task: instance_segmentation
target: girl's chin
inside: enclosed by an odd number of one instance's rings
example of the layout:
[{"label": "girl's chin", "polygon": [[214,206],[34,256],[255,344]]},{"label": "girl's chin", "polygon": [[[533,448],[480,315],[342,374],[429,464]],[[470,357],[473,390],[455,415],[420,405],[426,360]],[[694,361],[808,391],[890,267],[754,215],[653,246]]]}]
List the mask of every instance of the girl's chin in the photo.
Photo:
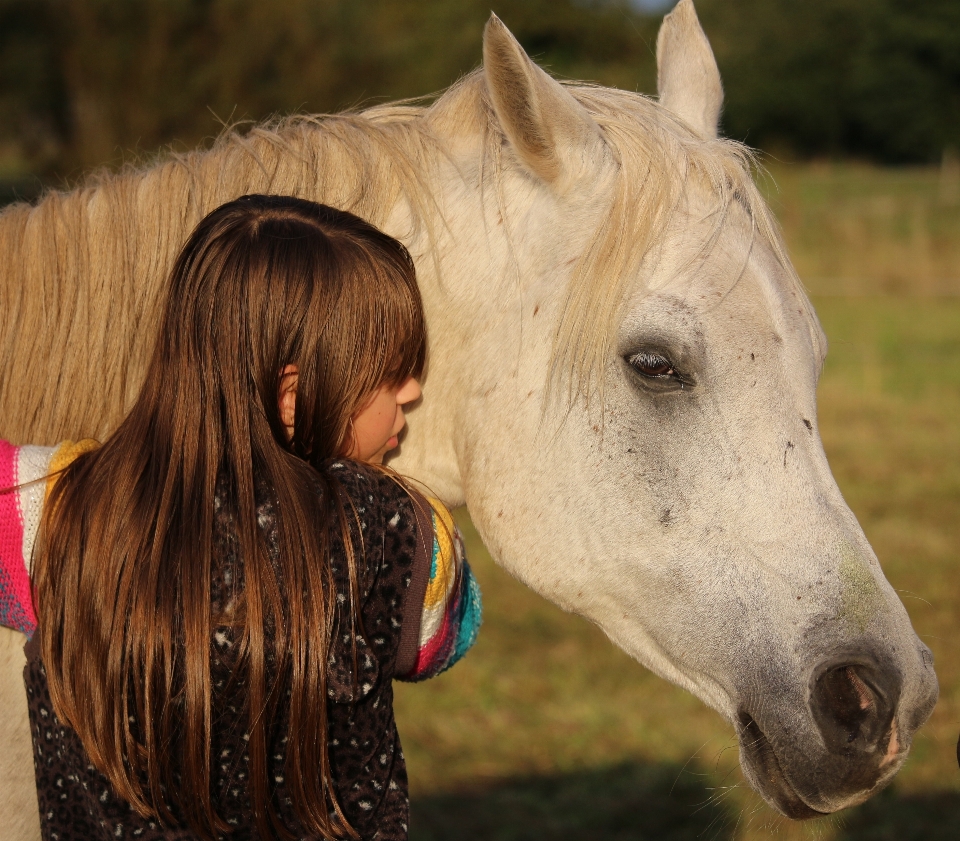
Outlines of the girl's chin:
[{"label": "girl's chin", "polygon": [[399,446],[398,436],[394,436],[389,439],[379,451],[365,461],[369,463],[376,464],[382,464],[385,458],[394,450]]}]

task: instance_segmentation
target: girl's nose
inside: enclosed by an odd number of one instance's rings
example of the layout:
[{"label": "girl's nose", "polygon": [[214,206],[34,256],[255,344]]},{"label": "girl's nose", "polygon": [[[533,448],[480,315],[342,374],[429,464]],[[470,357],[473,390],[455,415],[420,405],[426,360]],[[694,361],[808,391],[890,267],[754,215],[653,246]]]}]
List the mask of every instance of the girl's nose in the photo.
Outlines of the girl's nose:
[{"label": "girl's nose", "polygon": [[403,383],[397,393],[397,405],[404,405],[420,398],[422,394],[421,388],[418,382],[414,377],[410,377]]}]

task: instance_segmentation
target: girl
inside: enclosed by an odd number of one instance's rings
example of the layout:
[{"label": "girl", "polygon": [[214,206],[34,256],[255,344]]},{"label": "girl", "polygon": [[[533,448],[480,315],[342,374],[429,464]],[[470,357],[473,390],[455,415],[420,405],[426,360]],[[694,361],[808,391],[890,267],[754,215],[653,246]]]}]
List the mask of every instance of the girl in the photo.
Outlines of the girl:
[{"label": "girl", "polygon": [[0,498],[0,621],[30,634],[25,671],[43,835],[50,839],[350,838],[387,840],[407,838],[407,777],[393,716],[391,678],[419,680],[447,669],[473,644],[480,618],[479,595],[448,512],[378,465],[397,444],[405,405],[419,397],[426,331],[412,261],[402,245],[353,215],[292,197],[246,196],[212,211],[196,228],[174,265],[160,335],[139,396],[127,418],[102,446],[88,441],[51,448],[0,446]]}]

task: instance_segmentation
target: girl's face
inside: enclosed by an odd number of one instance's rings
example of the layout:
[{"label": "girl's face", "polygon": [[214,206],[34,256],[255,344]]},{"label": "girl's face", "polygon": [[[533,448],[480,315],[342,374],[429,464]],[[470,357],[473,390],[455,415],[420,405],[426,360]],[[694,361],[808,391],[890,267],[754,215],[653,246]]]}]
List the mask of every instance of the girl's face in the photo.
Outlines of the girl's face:
[{"label": "girl's face", "polygon": [[421,396],[421,387],[415,378],[411,377],[396,385],[382,385],[352,418],[352,437],[345,455],[349,458],[379,465],[387,453],[398,447],[398,435],[405,425],[403,406],[416,400]]},{"label": "girl's face", "polygon": [[[410,377],[396,385],[381,385],[353,416],[351,421],[349,445],[343,455],[348,458],[370,463],[381,464],[385,455],[398,446],[398,435],[405,425],[403,406],[416,400],[421,396],[421,388],[416,379]],[[279,401],[281,420],[286,429],[288,439],[293,437],[298,373],[297,365],[286,365],[281,374]]]}]

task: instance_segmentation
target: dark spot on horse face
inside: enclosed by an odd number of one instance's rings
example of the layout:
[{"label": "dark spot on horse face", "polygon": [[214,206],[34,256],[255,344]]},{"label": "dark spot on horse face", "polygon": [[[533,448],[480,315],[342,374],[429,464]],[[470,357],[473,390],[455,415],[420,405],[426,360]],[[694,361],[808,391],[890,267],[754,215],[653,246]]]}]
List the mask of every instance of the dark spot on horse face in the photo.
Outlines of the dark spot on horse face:
[{"label": "dark spot on horse face", "polygon": [[755,355],[756,354],[752,353],[750,355],[751,360],[754,361],[755,361]]},{"label": "dark spot on horse face", "polygon": [[537,304],[534,309],[533,314],[533,316],[536,316],[538,314],[539,310],[539,304]]},{"label": "dark spot on horse face", "polygon": [[808,431],[812,432],[813,428],[812,424],[808,419],[804,418],[802,420]]},{"label": "dark spot on horse face", "polygon": [[787,456],[788,452],[794,448],[793,442],[788,440],[784,451],[783,460],[783,465],[786,469],[787,461]]},{"label": "dark spot on horse face", "polygon": [[672,521],[670,508],[664,508],[659,517],[659,522],[664,525],[670,525]]}]

